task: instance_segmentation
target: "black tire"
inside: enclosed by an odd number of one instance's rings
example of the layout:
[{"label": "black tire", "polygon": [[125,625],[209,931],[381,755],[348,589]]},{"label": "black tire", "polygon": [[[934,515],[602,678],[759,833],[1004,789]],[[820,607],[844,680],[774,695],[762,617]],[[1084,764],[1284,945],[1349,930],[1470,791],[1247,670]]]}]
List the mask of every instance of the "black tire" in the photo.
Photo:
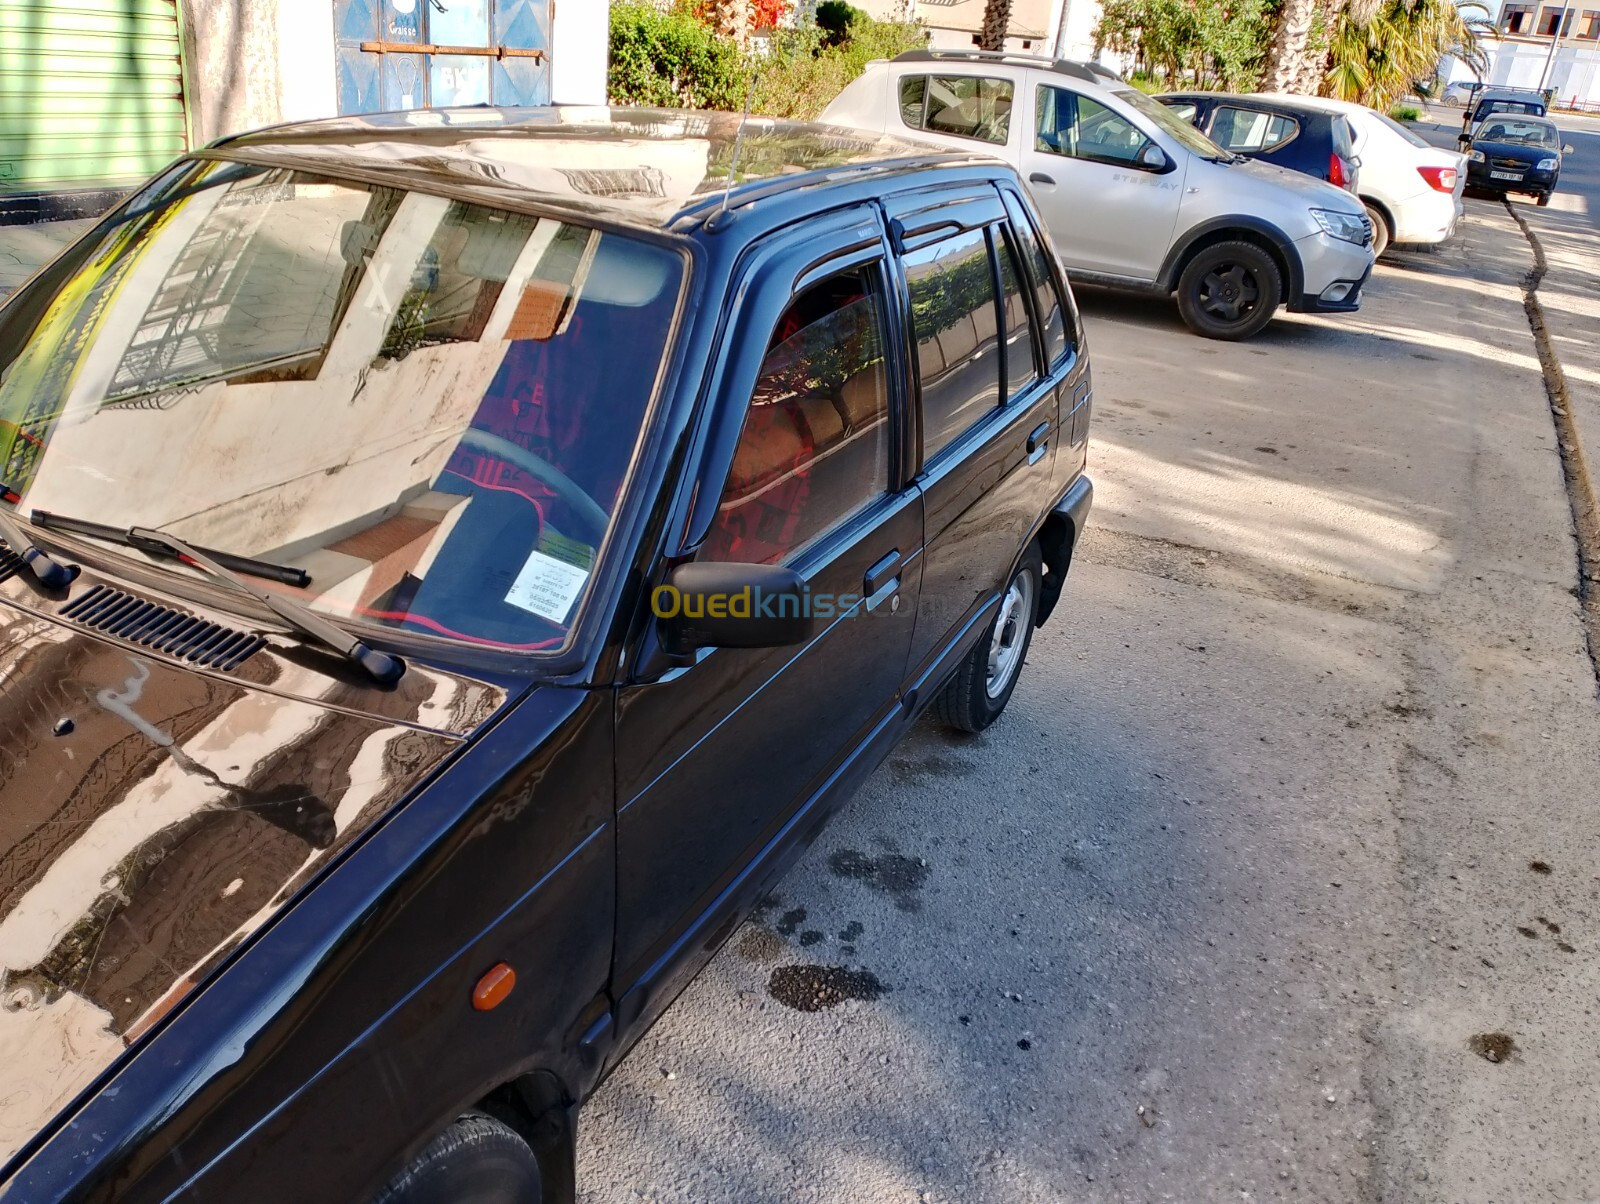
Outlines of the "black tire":
[{"label": "black tire", "polygon": [[1375,258],[1381,257],[1388,248],[1392,239],[1392,232],[1385,214],[1379,209],[1369,202],[1364,202],[1367,215],[1373,229],[1373,249]]},{"label": "black tire", "polygon": [[459,1118],[425,1148],[374,1197],[373,1204],[540,1204],[543,1196],[539,1166],[532,1148],[512,1128],[486,1115],[472,1112]]},{"label": "black tire", "polygon": [[1548,206],[1552,194],[1548,191],[1537,194],[1536,201],[1537,206],[1542,207]]},{"label": "black tire", "polygon": [[[995,620],[931,705],[930,711],[941,723],[964,732],[977,733],[991,725],[1003,712],[1020,677],[1037,619],[1042,573],[1042,558],[1037,543],[1030,545],[1012,575]],[[1001,671],[990,677],[991,662],[999,658]]]},{"label": "black tire", "polygon": [[1187,326],[1202,336],[1224,340],[1237,340],[1252,337],[1267,325],[1284,299],[1283,277],[1271,255],[1255,243],[1231,240],[1202,249],[1186,266],[1177,285],[1178,308]]}]

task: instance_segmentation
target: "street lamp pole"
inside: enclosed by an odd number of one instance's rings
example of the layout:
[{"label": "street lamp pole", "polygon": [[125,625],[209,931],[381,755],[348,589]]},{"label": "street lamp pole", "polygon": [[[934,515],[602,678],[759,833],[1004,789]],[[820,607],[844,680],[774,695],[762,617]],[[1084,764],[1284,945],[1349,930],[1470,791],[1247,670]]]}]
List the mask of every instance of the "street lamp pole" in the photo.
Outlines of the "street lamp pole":
[{"label": "street lamp pole", "polygon": [[1570,0],[1564,0],[1557,20],[1551,45],[1541,76],[1538,89],[1542,94],[1545,90],[1552,70],[1555,54],[1561,43],[1570,7]]}]

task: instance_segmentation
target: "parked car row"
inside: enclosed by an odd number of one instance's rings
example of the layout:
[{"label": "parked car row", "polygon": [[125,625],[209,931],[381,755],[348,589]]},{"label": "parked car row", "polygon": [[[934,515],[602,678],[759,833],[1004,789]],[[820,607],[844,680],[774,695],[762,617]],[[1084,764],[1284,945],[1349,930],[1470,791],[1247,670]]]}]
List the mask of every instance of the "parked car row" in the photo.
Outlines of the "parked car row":
[{"label": "parked car row", "polygon": [[824,110],[822,121],[998,155],[1021,172],[1049,226],[1064,263],[1074,280],[1175,296],[1181,313],[1192,329],[1211,338],[1243,339],[1263,330],[1281,305],[1295,312],[1348,312],[1357,309],[1374,260],[1373,229],[1361,200],[1335,184],[1224,149],[1169,107],[1082,64],[1007,54],[917,51],[873,63]]}]

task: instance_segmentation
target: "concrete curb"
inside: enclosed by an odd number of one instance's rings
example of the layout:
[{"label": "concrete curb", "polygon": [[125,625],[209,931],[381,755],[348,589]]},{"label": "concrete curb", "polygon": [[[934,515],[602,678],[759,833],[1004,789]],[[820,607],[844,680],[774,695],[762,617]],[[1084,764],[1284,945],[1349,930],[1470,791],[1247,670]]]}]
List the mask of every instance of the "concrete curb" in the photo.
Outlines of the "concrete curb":
[{"label": "concrete curb", "polygon": [[1544,248],[1536,232],[1507,199],[1504,206],[1529,242],[1536,262],[1523,285],[1524,304],[1542,368],[1577,538],[1579,579],[1578,595],[1584,616],[1589,657],[1600,685],[1600,504],[1574,410],[1572,394],[1538,294],[1549,268]]}]

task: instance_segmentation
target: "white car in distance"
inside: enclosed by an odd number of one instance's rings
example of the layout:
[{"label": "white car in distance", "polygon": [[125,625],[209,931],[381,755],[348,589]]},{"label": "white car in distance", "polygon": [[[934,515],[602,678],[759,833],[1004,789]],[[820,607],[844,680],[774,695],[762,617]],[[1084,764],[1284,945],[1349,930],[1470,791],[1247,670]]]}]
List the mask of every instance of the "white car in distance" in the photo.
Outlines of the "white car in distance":
[{"label": "white car in distance", "polygon": [[1463,193],[1466,181],[1466,157],[1459,153],[1434,147],[1397,120],[1360,104],[1333,99],[1297,96],[1281,98],[1345,115],[1354,132],[1353,146],[1360,163],[1358,193],[1374,226],[1374,252],[1381,256],[1389,244],[1436,246],[1452,236],[1464,212]]}]

